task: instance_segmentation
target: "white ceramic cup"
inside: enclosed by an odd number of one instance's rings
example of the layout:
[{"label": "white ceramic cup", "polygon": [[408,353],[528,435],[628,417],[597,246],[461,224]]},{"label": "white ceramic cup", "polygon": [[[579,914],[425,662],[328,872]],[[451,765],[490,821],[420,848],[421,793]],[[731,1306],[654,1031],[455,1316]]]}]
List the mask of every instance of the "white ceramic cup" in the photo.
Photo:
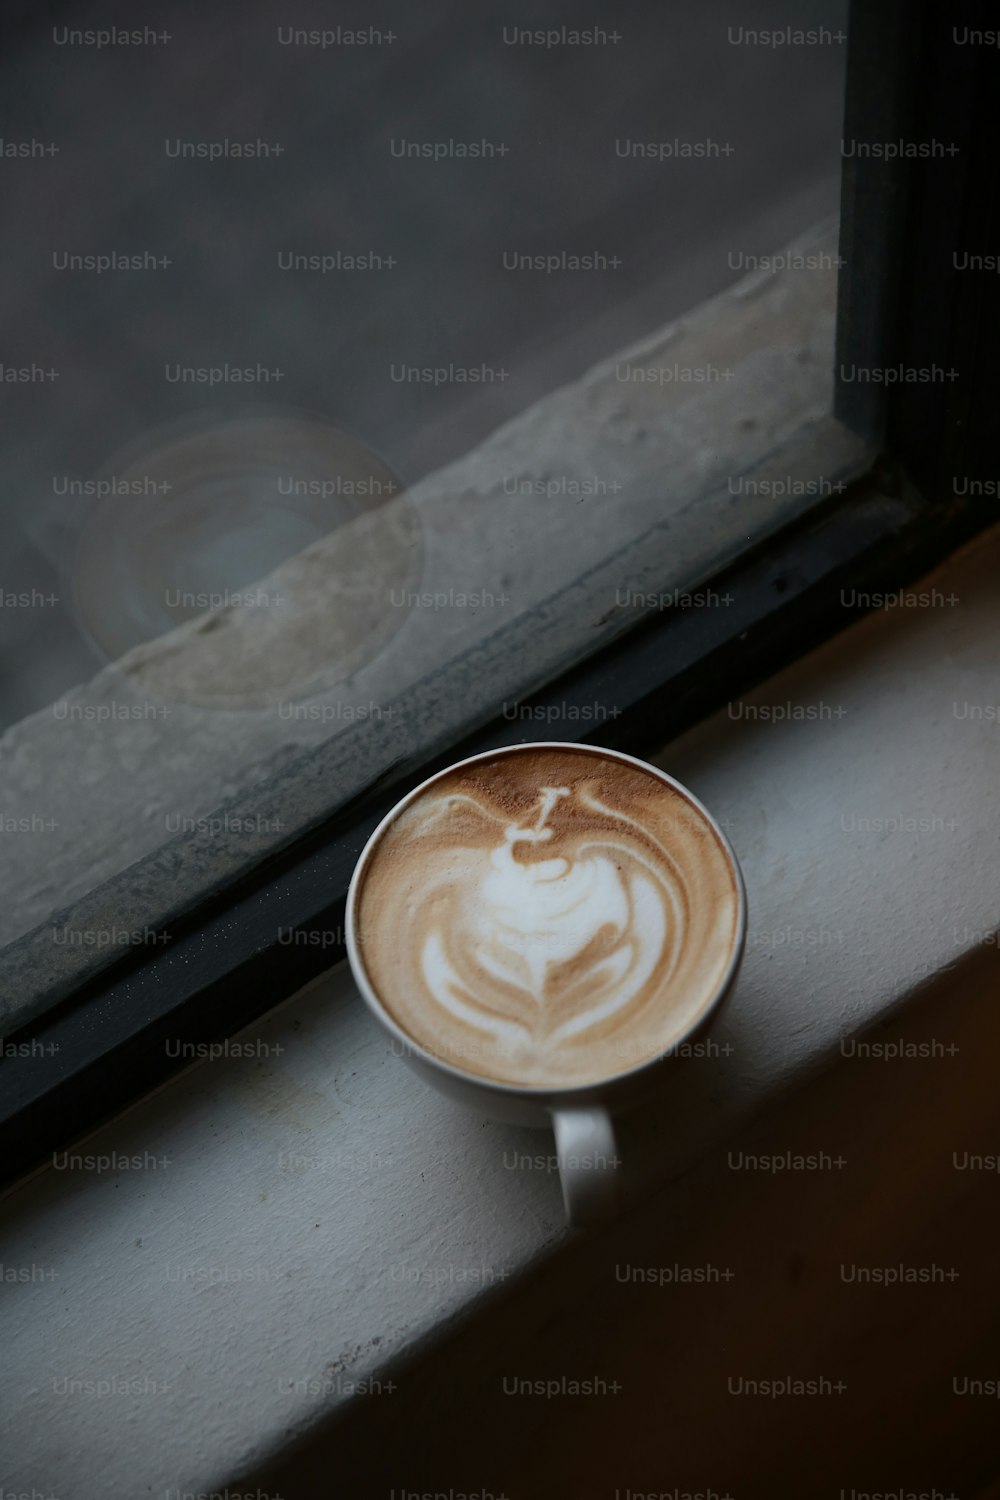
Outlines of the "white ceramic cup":
[{"label": "white ceramic cup", "polygon": [[[616,1146],[613,1115],[636,1104],[655,1090],[677,1049],[701,1031],[731,989],[742,958],[746,932],[746,892],[739,864],[727,838],[701,802],[677,780],[636,757],[599,747],[558,742],[530,742],[484,752],[448,766],[413,789],[380,822],[361,853],[349,887],[346,911],[346,947],[354,979],[367,1005],[411,1067],[439,1091],[497,1120],[519,1125],[553,1127],[565,1210],[570,1224],[580,1228],[613,1219],[620,1205],[621,1160]],[[407,806],[457,767],[545,748],[586,751],[642,769],[682,795],[714,830],[731,866],[738,903],[738,920],[731,956],[721,980],[695,1019],[673,1038],[668,1049],[627,1070],[581,1086],[566,1088],[527,1087],[494,1081],[467,1072],[431,1054],[405,1032],[384,1007],[367,974],[357,939],[357,904],[365,869],[376,852],[383,834]]]}]

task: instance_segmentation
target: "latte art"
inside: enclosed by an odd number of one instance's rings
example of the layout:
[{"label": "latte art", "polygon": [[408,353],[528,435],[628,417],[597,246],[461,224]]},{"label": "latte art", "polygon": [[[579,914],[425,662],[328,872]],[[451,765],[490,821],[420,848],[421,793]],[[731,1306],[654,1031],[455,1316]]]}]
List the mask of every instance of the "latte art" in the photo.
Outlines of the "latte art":
[{"label": "latte art", "polygon": [[[625,1008],[666,956],[669,914],[675,903],[672,891],[638,868],[624,876],[621,871],[633,855],[624,833],[618,842],[595,839],[556,857],[519,861],[514,852],[518,843],[537,844],[553,836],[545,821],[556,798],[571,795],[569,788],[542,788],[540,817],[531,829],[512,824],[504,829],[504,843],[487,854],[476,850],[464,877],[447,894],[424,942],[420,965],[427,988],[441,1007],[468,1024],[518,1048],[556,1045],[564,1037],[579,1035]],[[604,811],[582,791],[580,799],[596,813]]]},{"label": "latte art", "polygon": [[693,1022],[714,993],[732,955],[738,921],[738,897],[730,861],[712,826],[682,793],[635,765],[574,748],[525,747],[522,751],[458,767],[428,787],[400,812],[378,841],[360,887],[357,915],[360,954],[377,994],[402,1029],[429,1052],[469,1073],[530,1087],[568,1087],[621,1073],[663,1050]]}]

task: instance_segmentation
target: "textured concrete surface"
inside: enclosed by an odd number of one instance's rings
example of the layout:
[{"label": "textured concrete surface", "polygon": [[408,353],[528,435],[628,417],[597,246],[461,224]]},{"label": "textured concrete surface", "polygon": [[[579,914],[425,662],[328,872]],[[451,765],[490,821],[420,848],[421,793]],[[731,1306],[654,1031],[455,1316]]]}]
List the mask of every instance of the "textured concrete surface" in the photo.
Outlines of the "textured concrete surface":
[{"label": "textured concrete surface", "polygon": [[[530,1269],[552,1265],[552,1318],[569,1318],[575,1287],[557,1271],[568,1244],[547,1136],[482,1122],[429,1091],[387,1050],[341,968],[286,1003],[243,1040],[264,1054],[205,1062],[94,1135],[80,1151],[138,1157],[130,1167],[54,1166],[6,1200],[3,1265],[23,1270],[5,1285],[4,1337],[10,1428],[1,1478],[9,1489],[39,1488],[79,1500],[221,1486],[350,1403],[360,1381],[384,1379],[491,1296],[511,1296]],[[998,712],[992,649],[1000,622],[995,582],[1000,536],[994,531],[926,580],[921,601],[873,615],[678,741],[657,757],[722,819],[745,868],[751,929],[744,971],[702,1058],[678,1061],[676,1083],[621,1125],[628,1202],[676,1212],[671,1181],[726,1142],[788,1087],[840,1056],[843,1037],[901,1016],[904,1002],[976,950],[995,957],[1000,797],[995,771]],[[920,1198],[927,1188],[918,1161],[908,1160],[908,1191]],[[109,1395],[66,1381],[105,1381]],[[984,1115],[968,1149],[983,1148]]]}]

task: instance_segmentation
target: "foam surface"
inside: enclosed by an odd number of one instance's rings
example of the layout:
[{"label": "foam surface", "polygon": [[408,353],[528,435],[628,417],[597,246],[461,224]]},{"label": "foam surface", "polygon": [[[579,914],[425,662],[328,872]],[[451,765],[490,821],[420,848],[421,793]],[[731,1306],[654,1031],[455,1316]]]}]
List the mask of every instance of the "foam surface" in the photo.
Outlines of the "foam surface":
[{"label": "foam surface", "polygon": [[701,1015],[726,971],[736,938],[739,906],[735,874],[718,836],[688,799],[650,772],[585,749],[527,748],[449,772],[414,800],[384,832],[366,867],[356,907],[358,948],[376,993],[401,1028],[433,1055],[477,1076],[533,1087],[570,1087],[620,1073],[665,1050]]}]

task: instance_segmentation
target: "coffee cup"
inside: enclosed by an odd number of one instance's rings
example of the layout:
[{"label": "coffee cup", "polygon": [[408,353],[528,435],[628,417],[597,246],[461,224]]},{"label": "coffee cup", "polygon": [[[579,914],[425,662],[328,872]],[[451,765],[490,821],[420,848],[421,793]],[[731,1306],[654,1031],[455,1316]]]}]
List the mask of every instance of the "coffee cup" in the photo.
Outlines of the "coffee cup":
[{"label": "coffee cup", "polygon": [[440,1092],[499,1121],[552,1128],[568,1222],[579,1227],[611,1219],[620,1207],[621,1162],[612,1119],[660,1087],[666,1067],[708,1022],[731,989],[742,957],[746,930],[746,894],[738,861],[723,831],[695,796],[668,774],[624,752],[555,742],[514,745],[468,757],[427,779],[402,798],[371,835],[355,867],[347,898],[347,952],[355,981],[371,1012],[410,1066]]}]

